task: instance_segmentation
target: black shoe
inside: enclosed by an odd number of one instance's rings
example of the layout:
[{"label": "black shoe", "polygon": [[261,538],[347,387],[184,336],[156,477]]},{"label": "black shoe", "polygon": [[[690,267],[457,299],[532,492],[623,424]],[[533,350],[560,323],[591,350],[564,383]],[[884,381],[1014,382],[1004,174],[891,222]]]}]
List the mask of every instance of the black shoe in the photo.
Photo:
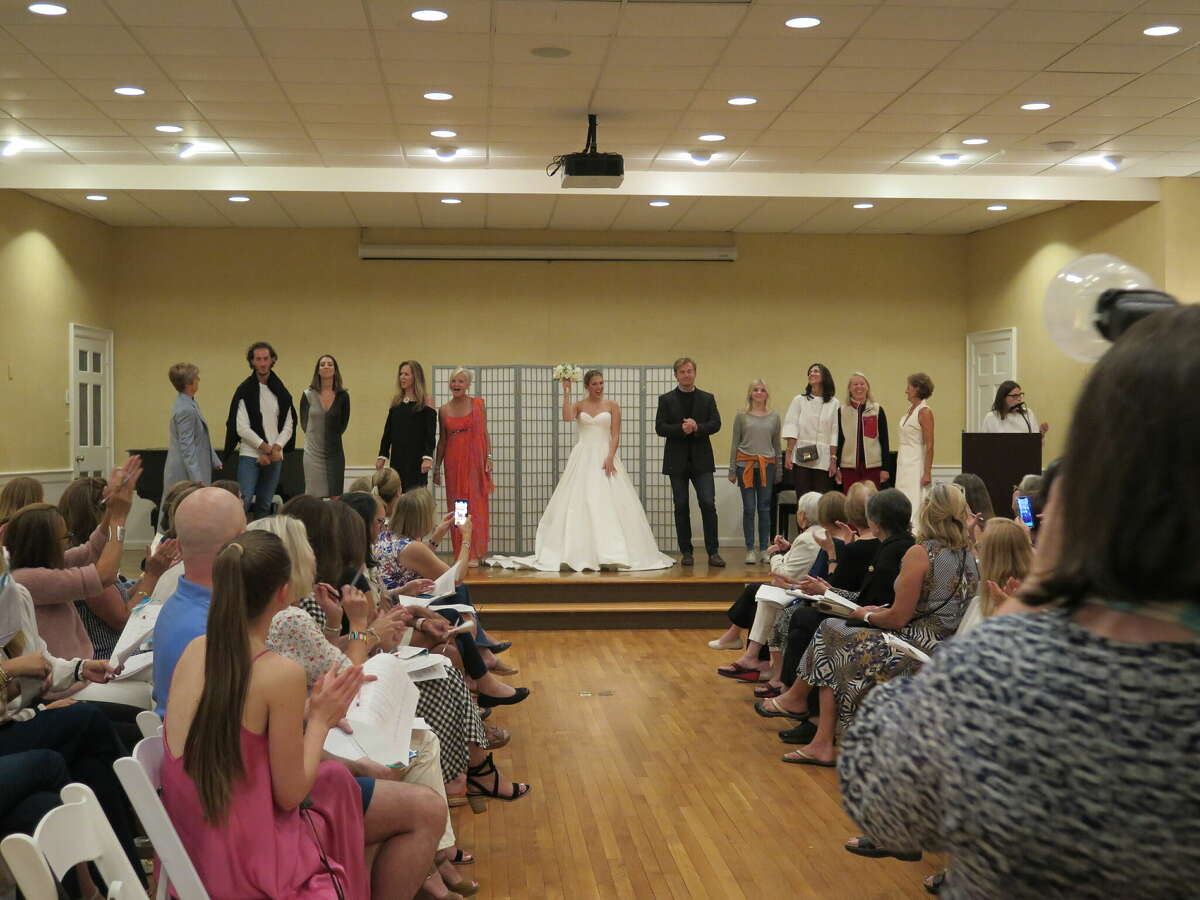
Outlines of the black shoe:
[{"label": "black shoe", "polygon": [[817,732],[817,727],[812,721],[804,721],[792,728],[780,731],[779,736],[784,743],[801,745],[810,744],[815,737]]},{"label": "black shoe", "polygon": [[708,563],[710,567],[723,568],[727,565],[718,553],[714,553],[709,556]]},{"label": "black shoe", "polygon": [[694,559],[693,555],[689,553],[686,553],[681,556],[679,564],[682,566],[689,567],[694,565]]},{"label": "black shoe", "polygon": [[512,641],[503,641],[493,646],[485,648],[483,649],[488,649],[495,655],[500,655],[512,647]]},{"label": "black shoe", "polygon": [[477,698],[478,704],[481,708],[486,708],[507,705],[514,705],[521,702],[529,696],[530,690],[526,687],[521,687],[516,689],[515,695],[505,697],[497,697],[480,693]]}]

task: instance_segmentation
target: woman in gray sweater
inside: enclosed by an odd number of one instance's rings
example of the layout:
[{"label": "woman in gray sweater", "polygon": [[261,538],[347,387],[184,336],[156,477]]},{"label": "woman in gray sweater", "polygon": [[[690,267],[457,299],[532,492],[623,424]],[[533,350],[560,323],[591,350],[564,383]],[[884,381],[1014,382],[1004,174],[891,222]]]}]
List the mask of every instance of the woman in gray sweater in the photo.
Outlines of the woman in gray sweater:
[{"label": "woman in gray sweater", "polygon": [[[768,408],[769,392],[765,383],[760,378],[750,384],[747,395],[747,410],[737,413],[733,426],[728,480],[740,486],[743,508],[743,527],[748,565],[765,559],[766,548],[770,540],[771,504],[779,461],[781,441],[781,421],[778,413]],[[755,545],[755,520],[758,524],[758,537]]]}]

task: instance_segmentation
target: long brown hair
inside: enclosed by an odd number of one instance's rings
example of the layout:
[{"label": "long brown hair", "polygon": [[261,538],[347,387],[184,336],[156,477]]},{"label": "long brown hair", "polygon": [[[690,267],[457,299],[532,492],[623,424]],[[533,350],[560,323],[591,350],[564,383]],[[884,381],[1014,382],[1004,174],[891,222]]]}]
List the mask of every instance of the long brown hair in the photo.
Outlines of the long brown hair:
[{"label": "long brown hair", "polygon": [[19,476],[6,483],[0,491],[0,524],[7,522],[20,509],[28,505],[43,502],[44,498],[43,486],[36,479],[26,476]]},{"label": "long brown hair", "polygon": [[34,503],[20,509],[8,522],[4,532],[4,547],[8,551],[10,565],[13,570],[33,568],[61,569],[65,567],[64,548],[60,532],[66,531],[66,525],[55,506],[47,503]]},{"label": "long brown hair", "polygon": [[312,380],[309,386],[310,390],[320,391],[321,387],[320,364],[323,359],[328,358],[333,362],[334,368],[334,373],[331,384],[331,387],[335,394],[344,389],[339,365],[335,357],[330,354],[322,354],[318,358],[314,366],[314,371]]},{"label": "long brown hair", "polygon": [[404,366],[409,366],[412,372],[413,382],[411,389],[415,403],[419,409],[427,404],[427,392],[424,371],[420,363],[415,360],[404,360],[398,365],[396,380],[396,393],[390,405],[395,406],[399,404],[404,400],[404,393],[400,386],[400,379],[401,371]]},{"label": "long brown hair", "polygon": [[86,542],[103,517],[101,501],[107,483],[105,479],[85,476],[75,479],[64,491],[56,507],[66,523],[72,545],[76,546]]},{"label": "long brown hair", "polygon": [[991,519],[986,523],[979,545],[979,576],[981,612],[985,618],[995,613],[995,605],[986,587],[989,580],[1004,589],[1010,577],[1022,582],[1030,570],[1033,553],[1032,543],[1027,529],[1013,520],[1001,517]]},{"label": "long brown hair", "polygon": [[280,537],[265,531],[248,531],[226,543],[217,554],[213,569],[213,592],[207,622],[203,691],[186,739],[183,755],[184,769],[195,784],[207,823],[217,826],[226,818],[234,782],[245,775],[240,743],[242,719],[251,670],[249,623],[263,614],[278,590],[287,583],[292,566]]}]

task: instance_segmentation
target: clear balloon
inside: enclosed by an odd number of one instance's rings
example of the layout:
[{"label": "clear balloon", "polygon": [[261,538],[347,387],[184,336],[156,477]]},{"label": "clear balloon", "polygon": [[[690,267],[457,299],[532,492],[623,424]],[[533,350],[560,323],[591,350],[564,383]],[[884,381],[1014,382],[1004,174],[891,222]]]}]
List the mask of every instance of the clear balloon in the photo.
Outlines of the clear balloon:
[{"label": "clear balloon", "polygon": [[1076,259],[1057,273],[1047,289],[1044,305],[1044,321],[1051,340],[1067,356],[1083,362],[1095,362],[1112,345],[1097,329],[1095,322],[1097,301],[1104,292],[1111,289],[1154,289],[1154,284],[1150,276],[1115,256],[1107,254],[1093,254]]}]

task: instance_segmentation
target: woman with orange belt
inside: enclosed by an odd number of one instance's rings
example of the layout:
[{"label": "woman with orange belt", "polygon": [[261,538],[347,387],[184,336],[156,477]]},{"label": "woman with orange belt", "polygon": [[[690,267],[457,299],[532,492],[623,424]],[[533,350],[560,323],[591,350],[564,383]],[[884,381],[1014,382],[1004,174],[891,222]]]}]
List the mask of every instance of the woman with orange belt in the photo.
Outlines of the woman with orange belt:
[{"label": "woman with orange belt", "polygon": [[[729,469],[729,481],[740,486],[743,508],[743,531],[747,550],[746,563],[753,564],[766,559],[766,549],[770,539],[771,504],[781,443],[781,421],[778,413],[768,408],[769,390],[760,378],[750,384],[747,396],[747,410],[738,413],[734,420]],[[755,542],[755,519],[759,522],[757,548]]]}]

